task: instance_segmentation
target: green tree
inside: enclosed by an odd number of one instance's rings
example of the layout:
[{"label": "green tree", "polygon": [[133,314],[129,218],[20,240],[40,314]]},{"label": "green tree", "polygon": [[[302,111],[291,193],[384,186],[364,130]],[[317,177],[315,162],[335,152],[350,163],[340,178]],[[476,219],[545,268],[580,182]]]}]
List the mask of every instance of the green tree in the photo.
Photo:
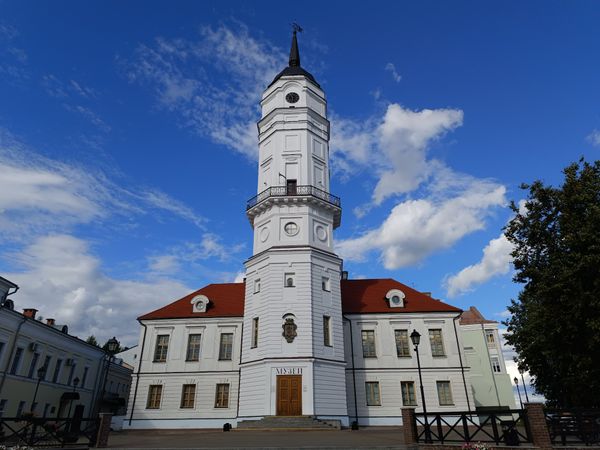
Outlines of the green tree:
[{"label": "green tree", "polygon": [[95,336],[94,335],[90,335],[86,340],[87,343],[95,346],[99,346],[98,342],[97,341]]},{"label": "green tree", "polygon": [[524,284],[517,300],[512,300],[509,310],[513,316],[505,322],[508,327],[507,343],[514,346],[519,356],[518,365],[531,373],[535,389],[546,397],[550,404],[563,407],[600,407],[600,161],[591,164],[582,160],[564,169],[564,184],[557,188],[545,185],[541,180],[521,187],[529,193],[523,208],[511,203],[516,217],[505,227],[505,234],[514,247],[512,254],[516,273],[513,281]]}]

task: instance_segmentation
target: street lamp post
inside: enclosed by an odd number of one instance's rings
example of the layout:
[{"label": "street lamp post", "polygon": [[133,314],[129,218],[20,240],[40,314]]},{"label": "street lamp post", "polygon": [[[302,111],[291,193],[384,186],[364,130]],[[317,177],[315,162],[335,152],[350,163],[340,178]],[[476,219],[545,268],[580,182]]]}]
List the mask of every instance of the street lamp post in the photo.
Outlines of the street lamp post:
[{"label": "street lamp post", "polygon": [[102,391],[101,399],[99,408],[101,409],[103,405],[106,391],[106,386],[111,363],[113,359],[114,355],[117,351],[120,345],[119,341],[114,336],[106,342],[106,348],[105,352],[107,353],[108,357],[108,362],[106,368],[105,374]]},{"label": "street lamp post", "polygon": [[[421,398],[423,407],[424,420],[425,434],[425,442],[430,443],[432,442],[428,420],[427,415],[426,404],[423,385],[418,347],[420,343],[420,334],[414,329],[410,336],[412,342],[414,346],[414,350],[416,354],[417,358],[418,370],[419,377]],[[407,423],[405,426],[409,426]]]},{"label": "street lamp post", "polygon": [[39,388],[39,386],[41,382],[45,377],[47,369],[47,365],[44,365],[39,368],[37,372],[38,378],[33,398],[31,406],[30,412],[33,413],[33,408],[35,404]]},{"label": "street lamp post", "polygon": [[513,382],[514,380],[515,385],[516,385],[519,398],[521,409],[523,409],[523,404],[519,387],[519,381],[517,377],[514,377]]},{"label": "street lamp post", "polygon": [[519,368],[519,373],[520,373],[523,385],[523,387],[526,399],[526,402],[529,403],[528,392],[527,394],[526,384],[524,378],[524,370],[521,368]]}]

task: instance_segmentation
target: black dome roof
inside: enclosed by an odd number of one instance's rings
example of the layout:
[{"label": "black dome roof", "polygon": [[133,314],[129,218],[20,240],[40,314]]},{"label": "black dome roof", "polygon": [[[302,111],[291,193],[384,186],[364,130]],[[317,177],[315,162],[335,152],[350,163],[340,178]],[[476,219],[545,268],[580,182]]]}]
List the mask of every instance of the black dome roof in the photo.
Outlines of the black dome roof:
[{"label": "black dome roof", "polygon": [[300,62],[300,58],[296,34],[296,30],[294,30],[293,34],[291,47],[289,61],[289,65],[278,74],[270,84],[269,87],[273,85],[276,81],[285,76],[305,76],[308,80],[314,84],[320,89],[320,86],[315,79],[313,75],[301,67]]}]

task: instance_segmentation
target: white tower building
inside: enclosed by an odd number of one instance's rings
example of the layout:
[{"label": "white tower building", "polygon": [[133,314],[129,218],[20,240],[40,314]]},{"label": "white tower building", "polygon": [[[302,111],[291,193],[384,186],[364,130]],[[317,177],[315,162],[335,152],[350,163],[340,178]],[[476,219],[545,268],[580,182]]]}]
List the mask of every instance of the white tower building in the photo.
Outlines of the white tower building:
[{"label": "white tower building", "polygon": [[313,76],[301,67],[296,35],[294,31],[288,66],[279,74],[261,96],[262,118],[258,123],[259,141],[258,194],[247,203],[247,214],[254,230],[253,256],[246,262],[246,281],[240,383],[239,420],[277,415],[287,416],[306,415],[348,421],[340,280],[342,260],[333,252],[333,230],[340,225],[341,213],[340,199],[329,193],[329,125],[325,95]]}]

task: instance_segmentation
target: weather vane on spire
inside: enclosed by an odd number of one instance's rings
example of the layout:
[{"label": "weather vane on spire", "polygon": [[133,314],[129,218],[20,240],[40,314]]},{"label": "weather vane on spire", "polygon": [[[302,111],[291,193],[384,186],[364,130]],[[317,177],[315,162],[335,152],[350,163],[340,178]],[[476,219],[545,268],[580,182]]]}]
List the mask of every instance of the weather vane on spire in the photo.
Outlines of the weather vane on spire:
[{"label": "weather vane on spire", "polygon": [[296,22],[292,22],[291,26],[294,33],[299,32],[303,32],[303,28],[297,23]]}]

